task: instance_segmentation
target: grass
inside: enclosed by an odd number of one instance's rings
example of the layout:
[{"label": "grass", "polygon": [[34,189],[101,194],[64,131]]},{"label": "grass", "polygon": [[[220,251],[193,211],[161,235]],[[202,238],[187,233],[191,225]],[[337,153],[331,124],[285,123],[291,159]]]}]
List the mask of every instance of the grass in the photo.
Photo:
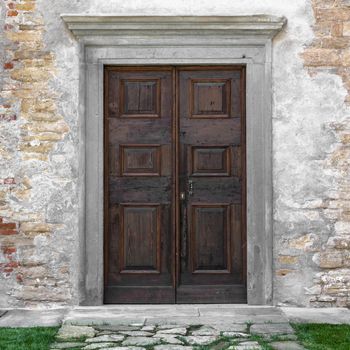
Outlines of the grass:
[{"label": "grass", "polygon": [[319,324],[292,324],[297,334],[299,341],[303,344],[306,349],[311,350],[350,350],[350,325],[341,325]]},{"label": "grass", "polygon": [[[300,343],[308,350],[350,350],[350,325],[309,324],[293,324],[297,336]],[[54,338],[58,329],[57,327],[48,328],[40,327],[34,328],[0,328],[0,350],[48,350],[50,345],[54,342]],[[219,337],[221,338],[208,346],[203,346],[195,347],[199,350],[219,350],[227,348],[231,343],[237,343],[238,339]],[[264,350],[268,350],[272,349],[266,340],[260,337],[255,336],[251,336],[249,340],[254,340],[258,341]],[[240,339],[241,342],[249,339]],[[199,328],[196,325],[194,329]],[[147,347],[148,350],[153,347]],[[270,340],[278,340],[277,338]]]},{"label": "grass", "polygon": [[49,349],[49,345],[54,342],[54,338],[57,332],[58,328],[54,327],[46,328],[48,327],[37,327],[33,328],[0,328],[0,350],[45,350]]}]

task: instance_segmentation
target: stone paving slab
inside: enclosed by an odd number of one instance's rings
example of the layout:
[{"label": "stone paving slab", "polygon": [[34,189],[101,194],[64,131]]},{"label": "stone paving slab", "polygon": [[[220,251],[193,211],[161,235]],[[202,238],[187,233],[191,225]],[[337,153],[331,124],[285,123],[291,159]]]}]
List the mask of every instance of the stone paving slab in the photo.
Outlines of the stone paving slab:
[{"label": "stone paving slab", "polygon": [[146,317],[136,317],[132,318],[121,315],[106,316],[102,315],[98,315],[98,313],[94,314],[89,316],[78,316],[74,313],[73,315],[69,314],[64,318],[64,323],[74,325],[95,325],[104,326],[102,325],[118,326],[125,325],[125,326],[133,324],[137,324],[146,325]]},{"label": "stone paving slab", "polygon": [[63,325],[59,330],[57,335],[56,338],[60,340],[65,340],[69,339],[76,338],[78,339],[83,337],[86,338],[93,338],[97,333],[97,332],[93,327],[87,326],[77,326]]},{"label": "stone paving slab", "polygon": [[350,324],[350,309],[344,308],[302,308],[286,307],[281,308],[281,310],[289,321],[295,323],[318,323],[341,324]]},{"label": "stone paving slab", "polygon": [[80,347],[82,347],[86,345],[86,343],[78,342],[57,342],[59,343],[55,343],[50,346],[51,349],[60,349],[62,350],[75,348]]},{"label": "stone paving slab", "polygon": [[277,341],[279,342],[274,342],[270,343],[270,344],[274,350],[301,350],[305,349],[298,343],[293,341],[283,341],[285,342]]},{"label": "stone paving slab", "polygon": [[[288,323],[274,324],[275,323],[245,325],[230,323],[222,323],[218,325],[202,325],[198,324],[184,325],[178,325],[160,324],[153,326],[146,326],[133,324],[125,326],[110,326],[106,325],[102,326],[90,325],[91,326],[71,325],[65,323],[60,329],[56,337],[56,343],[51,346],[51,349],[59,348],[61,342],[71,342],[72,347],[68,347],[64,344],[61,348],[68,349],[95,350],[100,349],[135,350],[135,348],[159,350],[192,350],[204,346],[208,349],[215,350],[222,350],[228,347],[232,350],[259,350],[263,349],[258,339],[253,337],[257,334],[262,335],[268,342],[273,343],[266,335],[270,335],[289,334],[294,336],[294,331]],[[292,350],[302,350],[299,344],[289,339],[279,339],[278,343],[274,338],[274,344],[277,350],[288,350],[283,348],[283,343]]]},{"label": "stone paving slab", "polygon": [[253,324],[250,329],[250,333],[263,336],[271,336],[280,335],[293,334],[294,332],[293,328],[287,323],[274,324],[272,323],[268,323],[264,324]]},{"label": "stone paving slab", "polygon": [[14,309],[12,310],[8,310],[0,319],[0,327],[32,327],[36,326],[45,327],[50,327],[57,326],[61,325],[65,314],[67,313],[67,309],[38,310],[18,309]]}]

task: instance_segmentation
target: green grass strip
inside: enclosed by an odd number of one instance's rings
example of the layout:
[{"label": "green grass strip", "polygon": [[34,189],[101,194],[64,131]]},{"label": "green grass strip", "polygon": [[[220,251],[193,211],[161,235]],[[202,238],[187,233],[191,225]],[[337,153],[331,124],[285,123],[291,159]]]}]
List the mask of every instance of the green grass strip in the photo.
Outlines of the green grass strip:
[{"label": "green grass strip", "polygon": [[342,325],[320,324],[292,324],[297,334],[299,341],[301,341],[305,348],[309,350],[350,350],[350,325]]},{"label": "green grass strip", "polygon": [[33,328],[0,328],[0,350],[48,350],[50,345],[54,342],[54,338],[58,330],[58,327],[37,327]]}]

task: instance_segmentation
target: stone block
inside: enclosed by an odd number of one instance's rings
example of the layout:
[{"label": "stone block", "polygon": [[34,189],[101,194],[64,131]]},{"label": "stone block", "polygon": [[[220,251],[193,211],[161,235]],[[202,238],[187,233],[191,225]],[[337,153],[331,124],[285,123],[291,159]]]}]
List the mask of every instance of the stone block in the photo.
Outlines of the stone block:
[{"label": "stone block", "polygon": [[125,337],[124,335],[115,334],[111,334],[109,335],[105,335],[99,336],[92,338],[87,339],[86,342],[89,343],[101,343],[116,342],[124,341]]},{"label": "stone block", "polygon": [[339,66],[342,64],[342,60],[339,51],[334,49],[312,48],[305,50],[301,57],[303,57],[305,61],[305,65],[310,66],[318,66],[316,67],[325,66]]},{"label": "stone block", "polygon": [[59,342],[52,344],[50,347],[50,349],[65,349],[80,348],[86,345],[86,343],[78,342]]},{"label": "stone block", "polygon": [[293,328],[287,323],[267,323],[263,324],[253,324],[250,329],[251,334],[253,334],[265,336],[270,336],[288,334],[293,334],[294,332]]},{"label": "stone block", "polygon": [[206,326],[204,326],[198,329],[199,330],[192,331],[191,335],[196,336],[216,336],[220,335],[220,331],[212,327]]},{"label": "stone block", "polygon": [[26,2],[22,3],[19,3],[15,4],[15,9],[21,11],[33,11],[35,8],[35,2]]},{"label": "stone block", "polygon": [[51,75],[52,74],[48,71],[40,68],[28,67],[29,68],[14,69],[11,73],[11,78],[18,81],[25,82],[35,82],[46,81],[50,79]]},{"label": "stone block", "polygon": [[262,350],[262,348],[259,344],[258,342],[254,341],[245,341],[247,342],[242,342],[237,345],[230,346],[228,349],[231,350]]},{"label": "stone block", "polygon": [[185,340],[188,344],[193,345],[208,345],[212,343],[218,339],[218,337],[216,336],[188,336],[183,338],[185,339]]},{"label": "stone block", "polygon": [[153,346],[160,343],[161,342],[160,338],[148,337],[128,337],[127,339],[122,342],[123,346],[135,345],[138,346]]},{"label": "stone block", "polygon": [[186,335],[187,331],[187,329],[183,327],[175,327],[177,328],[173,328],[162,330],[161,330],[156,334],[171,334],[182,335]]},{"label": "stone block", "polygon": [[109,348],[115,344],[112,343],[92,343],[94,344],[89,344],[84,347],[84,350],[92,350],[101,349],[105,349]]},{"label": "stone block", "polygon": [[149,337],[153,336],[153,333],[146,331],[142,331],[137,330],[133,331],[122,331],[119,333],[133,337]]},{"label": "stone block", "polygon": [[299,343],[291,341],[286,341],[280,342],[274,342],[270,343],[270,346],[275,350],[304,350],[304,347],[299,344]]},{"label": "stone block", "polygon": [[84,338],[90,338],[94,337],[97,332],[94,328],[87,326],[79,326],[63,325],[59,330],[57,335],[56,338],[62,340],[72,339],[77,338],[75,339]]},{"label": "stone block", "polygon": [[166,344],[168,345],[158,345],[154,347],[154,350],[191,350],[194,348],[191,346],[173,345],[170,345]]},{"label": "stone block", "polygon": [[326,251],[317,254],[313,257],[313,261],[319,266],[322,268],[339,268],[344,267],[344,257],[341,251]]},{"label": "stone block", "polygon": [[157,333],[157,334],[153,336],[156,338],[160,338],[163,342],[171,344],[183,344],[183,342],[174,335],[168,334]]},{"label": "stone block", "polygon": [[299,258],[297,257],[299,256],[283,255],[279,255],[278,258],[278,262],[282,264],[291,265],[293,265],[297,263]]},{"label": "stone block", "polygon": [[346,21],[348,22],[344,22],[343,25],[343,35],[346,36],[350,36],[350,21]]}]

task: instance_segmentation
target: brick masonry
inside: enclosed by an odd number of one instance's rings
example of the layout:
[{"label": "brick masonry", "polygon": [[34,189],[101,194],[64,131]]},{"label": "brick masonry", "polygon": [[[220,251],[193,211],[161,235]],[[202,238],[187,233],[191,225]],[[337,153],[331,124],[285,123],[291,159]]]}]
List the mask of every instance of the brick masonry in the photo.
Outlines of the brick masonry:
[{"label": "brick masonry", "polygon": [[200,4],[178,0],[167,2],[159,0],[124,2],[113,0],[106,2],[95,0],[61,0],[56,2],[44,0],[2,0],[0,5],[0,306],[51,306],[75,304],[85,301],[79,279],[80,255],[83,245],[79,233],[79,216],[83,202],[79,192],[79,97],[79,46],[60,20],[60,13],[117,13],[123,15],[207,15],[268,14],[288,17],[288,26],[274,41],[273,72],[273,103],[274,231],[274,303],[280,305],[317,306],[350,306],[350,178],[349,174],[350,138],[350,0],[295,0],[287,3],[279,0],[253,0],[242,2],[202,0]]}]

